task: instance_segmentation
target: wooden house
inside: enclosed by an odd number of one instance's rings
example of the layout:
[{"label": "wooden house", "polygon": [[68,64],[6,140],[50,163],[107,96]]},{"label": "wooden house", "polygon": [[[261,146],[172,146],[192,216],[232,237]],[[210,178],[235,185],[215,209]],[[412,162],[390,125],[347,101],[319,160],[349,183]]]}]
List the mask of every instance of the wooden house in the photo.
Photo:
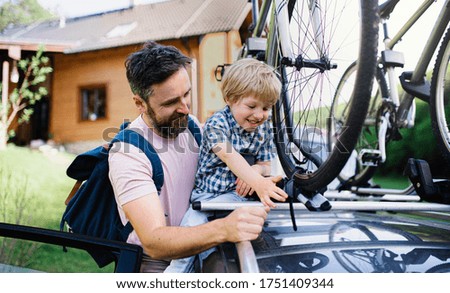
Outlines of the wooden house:
[{"label": "wooden house", "polygon": [[108,130],[119,125],[126,119],[134,119],[137,115],[125,74],[124,62],[127,56],[141,47],[144,42],[151,40],[175,46],[194,60],[190,70],[193,87],[192,104],[192,113],[202,121],[224,105],[218,83],[213,76],[217,65],[231,62],[236,59],[241,43],[241,34],[245,34],[249,24],[251,5],[245,0],[172,0],[153,4],[131,5],[129,8],[75,18],[41,22],[25,27],[10,28],[0,33],[0,60],[9,62],[12,66],[18,52],[21,58],[34,54],[40,44],[44,44],[46,53],[50,58],[53,71],[46,84],[49,90],[49,95],[35,107],[35,112],[29,124],[18,127],[16,141],[20,144],[26,144],[35,139],[52,139],[58,143],[66,143],[107,139]]}]

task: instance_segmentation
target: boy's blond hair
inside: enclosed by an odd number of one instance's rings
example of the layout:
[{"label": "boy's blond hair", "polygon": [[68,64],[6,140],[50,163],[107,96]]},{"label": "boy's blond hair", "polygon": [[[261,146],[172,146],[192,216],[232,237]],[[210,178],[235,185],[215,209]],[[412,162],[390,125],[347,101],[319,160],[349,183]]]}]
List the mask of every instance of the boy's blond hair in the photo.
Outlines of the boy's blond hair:
[{"label": "boy's blond hair", "polygon": [[275,73],[273,68],[266,64],[255,59],[247,58],[245,59],[240,59],[227,68],[225,69],[225,73],[222,81],[222,85],[221,89],[224,100],[233,103],[237,102],[241,97],[253,95],[256,98],[271,105],[275,104],[280,95],[281,88],[281,84]]}]

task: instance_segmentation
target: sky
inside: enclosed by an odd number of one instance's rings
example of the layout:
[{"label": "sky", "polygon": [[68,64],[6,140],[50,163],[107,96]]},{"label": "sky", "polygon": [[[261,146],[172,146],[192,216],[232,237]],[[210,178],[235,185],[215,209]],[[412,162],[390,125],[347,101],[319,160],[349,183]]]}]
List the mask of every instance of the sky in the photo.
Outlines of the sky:
[{"label": "sky", "polygon": [[[92,14],[129,7],[131,0],[38,0],[39,3],[45,8],[59,15],[67,17],[73,17]],[[134,0],[135,3],[143,3],[160,2],[165,0]]]},{"label": "sky", "polygon": [[[419,58],[425,44],[427,38],[430,34],[432,27],[445,1],[438,0],[434,3],[431,6],[425,13],[414,25],[411,29],[398,44],[394,49],[403,52],[405,56],[405,65],[404,69],[398,69],[399,74],[400,73],[405,70],[413,70],[416,62]],[[388,22],[391,38],[399,30],[404,23],[425,0],[402,0],[397,5]],[[434,66],[434,59],[432,59],[430,66]],[[381,3],[384,1],[378,1]]]}]

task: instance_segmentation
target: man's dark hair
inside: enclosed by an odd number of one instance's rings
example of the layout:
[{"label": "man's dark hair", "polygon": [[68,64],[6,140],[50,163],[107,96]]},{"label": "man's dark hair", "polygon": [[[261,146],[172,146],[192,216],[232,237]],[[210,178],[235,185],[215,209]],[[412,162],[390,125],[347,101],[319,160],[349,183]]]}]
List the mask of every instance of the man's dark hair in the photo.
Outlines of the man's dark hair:
[{"label": "man's dark hair", "polygon": [[180,52],[180,50],[173,46],[167,46],[159,44],[153,41],[150,41],[145,43],[142,49],[129,55],[125,62],[126,72],[127,78],[131,89],[133,93],[139,95],[143,100],[147,102],[153,91],[152,86],[163,82],[175,73],[181,68],[191,63],[191,59]]}]

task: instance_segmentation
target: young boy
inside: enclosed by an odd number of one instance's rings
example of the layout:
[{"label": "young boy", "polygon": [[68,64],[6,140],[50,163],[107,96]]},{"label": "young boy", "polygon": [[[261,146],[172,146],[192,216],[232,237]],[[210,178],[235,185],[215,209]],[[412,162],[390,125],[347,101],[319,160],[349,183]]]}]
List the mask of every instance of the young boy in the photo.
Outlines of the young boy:
[{"label": "young boy", "polygon": [[[222,83],[222,93],[226,104],[225,108],[217,112],[205,122],[194,189],[191,196],[191,202],[198,201],[214,201],[218,202],[245,201],[245,196],[256,193],[263,204],[269,208],[276,206],[271,199],[278,201],[284,201],[288,196],[282,189],[276,186],[277,179],[268,177],[271,173],[271,161],[275,156],[275,148],[273,144],[273,134],[269,118],[271,109],[279,97],[281,88],[281,84],[271,67],[254,59],[242,59],[227,68]],[[181,226],[196,226],[207,222],[209,214],[205,212],[196,211],[189,208],[182,221]],[[192,272],[195,256],[171,261],[171,265],[164,272]],[[210,249],[198,255],[201,260],[205,259],[214,249]],[[244,158],[244,154],[253,161],[251,166]]]}]

